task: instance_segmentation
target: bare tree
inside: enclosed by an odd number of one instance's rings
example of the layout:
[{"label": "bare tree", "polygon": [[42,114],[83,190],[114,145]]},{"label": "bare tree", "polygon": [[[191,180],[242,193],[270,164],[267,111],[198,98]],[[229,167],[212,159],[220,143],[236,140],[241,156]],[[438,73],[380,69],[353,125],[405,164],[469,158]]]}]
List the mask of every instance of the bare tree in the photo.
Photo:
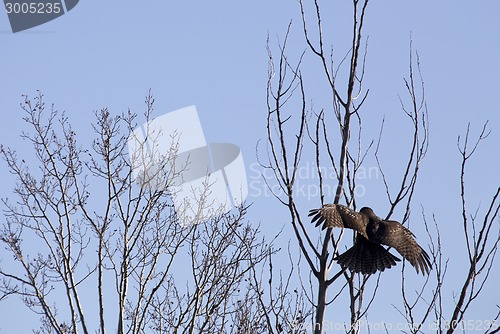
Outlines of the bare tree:
[{"label": "bare tree", "polygon": [[[178,153],[174,144],[161,160],[166,164],[156,169],[155,174],[145,170],[142,179],[134,177],[130,155],[127,151],[127,139],[136,126],[137,116],[130,111],[115,117],[106,109],[95,113],[96,122],[93,126],[96,136],[90,149],[79,146],[76,132],[65,114],[45,105],[44,97],[40,94],[32,100],[25,96],[21,106],[25,113],[24,119],[31,129],[21,135],[32,145],[32,153],[21,152],[2,146],[1,151],[8,170],[17,179],[13,197],[3,200],[6,220],[0,232],[0,239],[12,258],[2,255],[0,291],[3,297],[19,296],[26,306],[41,317],[41,325],[37,333],[84,333],[114,331],[121,333],[142,333],[149,330],[158,333],[250,333],[288,328],[294,316],[302,306],[299,295],[292,294],[284,287],[289,281],[268,277],[281,272],[272,268],[273,240],[267,241],[260,235],[258,226],[253,226],[245,220],[246,207],[240,207],[232,213],[221,213],[205,223],[185,225],[175,210],[168,192],[169,184],[182,169],[162,168],[172,164]],[[154,100],[150,94],[146,98],[145,124],[149,124],[152,116]],[[165,184],[152,186],[146,177]]]},{"label": "bare tree", "polygon": [[[262,167],[273,172],[274,180],[266,180],[278,202],[287,208],[292,229],[309,273],[309,283],[302,287],[314,312],[306,321],[315,334],[324,332],[325,309],[345,294],[349,301],[344,307],[350,310],[350,325],[344,331],[354,333],[360,332],[360,320],[366,317],[378,290],[380,275],[362,275],[337,267],[334,258],[338,253],[344,230],[337,234],[329,227],[318,237],[305,215],[311,208],[301,196],[298,185],[301,181],[299,174],[305,160],[314,162],[315,170],[308,183],[316,182],[318,207],[328,202],[338,204],[341,200],[356,210],[356,177],[368,157],[374,157],[386,191],[389,209],[385,217],[389,219],[398,207],[404,211],[402,223],[408,223],[421,165],[427,153],[429,133],[425,92],[418,54],[414,51],[410,40],[409,75],[404,81],[407,95],[400,98],[401,108],[410,125],[408,152],[400,155],[401,176],[390,175],[386,172],[382,155],[384,148],[382,142],[385,123],[383,119],[378,140],[366,140],[363,135],[364,104],[370,91],[363,86],[368,42],[363,33],[369,0],[352,0],[351,43],[345,56],[338,58],[327,44],[319,1],[315,0],[308,2],[301,0],[299,4],[306,50],[296,55],[289,51],[292,29],[291,22],[276,51],[268,44],[269,65],[267,98],[268,104],[266,153],[260,154]],[[468,145],[469,132],[459,148],[463,158],[461,183],[463,208],[463,225],[470,266],[452,313],[448,318],[442,300],[451,298],[442,291],[447,265],[445,246],[441,244],[439,225],[436,221],[433,227],[428,225],[424,214],[423,220],[428,233],[435,275],[425,278],[419,287],[407,286],[404,273],[404,262],[401,271],[401,306],[395,306],[407,322],[409,332],[423,332],[422,324],[434,317],[437,332],[453,332],[463,319],[463,315],[482,290],[492,268],[498,244],[498,190],[493,196],[484,218],[466,214],[464,182],[465,164],[477,147],[477,142],[472,151]],[[315,110],[316,101],[309,102],[306,73],[315,66],[323,73],[323,78],[314,77],[315,81],[323,80],[329,97],[319,111]],[[498,306],[491,319],[491,330],[499,329],[493,325],[499,317]],[[335,283],[337,287],[331,300],[327,298],[327,291]],[[486,136],[484,128],[478,142]]]},{"label": "bare tree", "polygon": [[[461,159],[459,184],[461,190],[463,246],[467,251],[467,259],[459,258],[457,254],[452,254],[456,261],[466,264],[463,268],[463,278],[454,276],[453,281],[459,281],[463,280],[458,293],[443,289],[443,285],[447,280],[447,274],[449,258],[446,257],[447,247],[442,243],[439,222],[433,213],[432,218],[433,224],[429,224],[424,210],[422,210],[422,217],[431,239],[431,252],[435,263],[434,274],[435,279],[431,284],[426,284],[411,298],[409,292],[415,291],[414,287],[409,287],[405,284],[404,275],[401,284],[402,308],[397,309],[409,325],[409,332],[414,333],[422,332],[423,323],[428,319],[433,319],[426,331],[434,331],[438,333],[453,333],[457,331],[474,331],[488,333],[496,333],[500,331],[498,320],[500,316],[500,305],[482,305],[481,309],[491,311],[480,319],[468,319],[466,315],[473,305],[481,306],[476,300],[484,293],[487,281],[491,278],[490,274],[494,267],[496,254],[500,240],[500,232],[499,219],[500,203],[499,199],[500,187],[495,190],[481,214],[479,208],[470,214],[466,204],[466,166],[478,148],[479,144],[489,135],[486,122],[476,140],[470,148],[470,123],[463,139],[459,136],[457,144]],[[426,289],[430,291],[429,298],[425,297]]]},{"label": "bare tree", "polygon": [[[488,137],[489,133],[486,122],[477,138],[473,143],[471,148],[470,124],[468,125],[464,138],[458,137],[457,147],[461,157],[459,185],[461,190],[460,197],[462,206],[461,215],[462,219],[463,245],[467,252],[467,258],[458,258],[458,254],[453,254],[455,260],[467,265],[463,266],[462,277],[454,277],[453,281],[462,281],[458,293],[450,292],[443,289],[443,285],[446,280],[449,259],[445,257],[447,253],[446,246],[441,243],[441,234],[438,221],[433,214],[433,232],[429,232],[433,247],[431,251],[434,257],[435,269],[435,282],[430,287],[433,291],[431,300],[426,300],[423,296],[423,289],[417,293],[417,297],[414,301],[410,301],[407,292],[408,288],[402,280],[402,297],[404,309],[403,315],[407,322],[413,324],[423,324],[426,317],[433,317],[433,325],[431,329],[438,333],[453,333],[457,331],[473,331],[488,333],[496,333],[500,331],[498,320],[500,316],[500,305],[481,305],[481,310],[489,310],[481,319],[468,319],[466,315],[473,305],[480,306],[477,300],[482,295],[495,265],[495,259],[500,241],[500,227],[499,220],[500,202],[499,198],[500,186],[495,190],[484,209],[477,208],[473,213],[469,213],[469,209],[466,204],[466,176],[467,164],[477,150],[480,143]],[[422,311],[423,319],[415,320],[415,310],[425,304]],[[420,326],[415,325],[412,329],[412,333],[420,332]],[[431,229],[428,225],[426,217],[423,211],[423,218],[427,228]],[[445,306],[452,304],[451,310]]]},{"label": "bare tree", "polygon": [[[467,162],[475,152],[480,142],[486,138],[489,134],[486,129],[487,123],[483,126],[481,133],[471,149],[469,145],[470,134],[469,136],[470,124],[468,125],[464,140],[460,143],[461,139],[459,135],[458,142],[458,148],[462,158],[460,179],[462,210],[462,218],[464,238],[467,248],[469,267],[468,272],[464,280],[456,305],[450,318],[447,333],[453,333],[457,328],[462,321],[466,312],[474,301],[482,291],[493,267],[496,254],[500,240],[499,216],[500,204],[500,187],[497,188],[486,208],[486,210],[482,217],[478,217],[477,211],[472,214],[468,214],[468,209],[466,205],[466,185],[465,178]],[[500,306],[496,304],[496,312],[493,311],[491,318],[492,325],[500,317]],[[500,330],[498,326],[492,326],[492,332],[497,332]],[[488,327],[485,332],[489,332]]]},{"label": "bare tree", "polygon": [[[276,61],[269,46],[268,105],[268,160],[262,167],[272,169],[282,192],[274,196],[289,209],[291,223],[301,251],[317,283],[317,289],[314,319],[312,323],[315,333],[322,333],[326,306],[332,302],[327,300],[327,290],[335,281],[342,279],[350,297],[350,331],[359,332],[358,321],[365,315],[376,292],[376,287],[366,301],[364,297],[368,275],[362,276],[341,270],[334,274],[329,274],[335,268],[333,259],[338,250],[343,231],[338,237],[334,236],[332,227],[327,229],[318,246],[309,233],[307,218],[303,219],[304,208],[300,209],[294,188],[305,145],[312,144],[318,182],[320,206],[325,203],[324,189],[336,189],[331,200],[335,205],[342,199],[355,208],[356,176],[374,142],[369,143],[365,149],[362,145],[362,106],[368,95],[362,86],[366,53],[362,35],[368,1],[353,1],[352,45],[347,55],[336,66],[332,53],[328,55],[325,45],[320,7],[316,0],[312,5],[315,16],[313,27],[316,31],[316,41],[312,37],[306,15],[306,5],[300,0],[300,7],[305,40],[310,51],[319,60],[318,64],[324,74],[330,95],[329,107],[317,112],[308,109],[303,77],[301,70],[304,52],[294,64],[290,60],[286,49],[290,31],[289,25],[284,41],[279,45],[279,57]],[[420,162],[425,154],[427,128],[420,122],[421,108],[413,94],[413,107],[407,114],[414,124],[414,144],[409,156],[406,170],[387,217],[391,216],[394,208],[406,198],[409,207]],[[335,171],[336,185],[331,185],[324,177],[325,167]],[[340,140],[338,148],[333,148],[330,130],[338,127]],[[336,78],[343,65],[347,66],[346,81],[340,81]],[[290,107],[297,91],[300,96],[296,105]],[[290,130],[294,117],[298,117],[297,128]],[[350,136],[353,132],[357,134],[357,141],[352,145]],[[421,141],[420,130],[425,134]]]},{"label": "bare tree", "polygon": [[[0,300],[17,296],[42,320],[37,333],[81,333],[115,331],[122,333],[285,333],[325,332],[325,311],[333,305],[339,305],[349,314],[345,333],[359,333],[379,290],[381,274],[363,275],[338,267],[334,259],[351,240],[329,227],[321,233],[311,225],[307,216],[311,203],[302,199],[300,172],[305,163],[313,161],[311,183],[317,191],[315,208],[331,201],[357,208],[357,178],[369,158],[375,160],[388,201],[387,220],[398,210],[403,213],[402,224],[409,224],[421,165],[427,153],[429,133],[425,93],[419,59],[410,42],[409,73],[404,81],[405,95],[400,98],[402,113],[408,121],[409,148],[402,155],[399,177],[387,172],[383,154],[385,123],[382,118],[378,139],[366,139],[364,119],[369,90],[363,87],[368,41],[363,35],[370,0],[353,0],[351,43],[345,55],[338,57],[328,45],[319,0],[298,3],[305,49],[294,57],[289,48],[293,32],[291,23],[275,52],[268,39],[267,124],[266,151],[259,156],[262,167],[274,173],[274,180],[265,180],[277,201],[285,207],[295,239],[288,247],[289,271],[275,264],[276,244],[260,235],[259,228],[245,220],[248,207],[241,207],[198,225],[184,225],[167,190],[187,165],[177,164],[178,148],[174,139],[159,168],[145,170],[139,177],[134,176],[133,159],[126,151],[128,137],[136,127],[138,116],[131,112],[114,117],[106,108],[96,113],[93,127],[96,137],[89,149],[82,147],[68,117],[45,104],[40,93],[34,100],[24,97],[25,120],[31,130],[21,135],[33,148],[32,154],[23,154],[2,145],[1,152],[8,170],[17,179],[13,198],[3,199],[5,220],[0,231],[0,239],[8,252],[2,252]],[[459,138],[458,145],[462,159],[460,183],[461,188],[463,241],[467,251],[467,267],[459,294],[444,290],[448,263],[447,246],[442,243],[439,219],[433,215],[431,225],[422,207],[422,218],[428,233],[433,272],[416,286],[407,282],[403,263],[401,270],[401,303],[394,306],[409,326],[403,331],[414,333],[430,332],[423,323],[433,320],[438,333],[470,329],[465,316],[475,304],[491,276],[499,240],[499,189],[494,192],[485,209],[471,213],[466,204],[466,165],[488,134],[485,126],[471,149],[469,127],[464,139]],[[305,66],[318,67],[328,92],[326,101],[319,111],[309,97]],[[482,324],[485,333],[499,332],[500,307],[491,304],[490,325]],[[152,117],[154,99],[148,94],[143,122],[148,125]]]}]

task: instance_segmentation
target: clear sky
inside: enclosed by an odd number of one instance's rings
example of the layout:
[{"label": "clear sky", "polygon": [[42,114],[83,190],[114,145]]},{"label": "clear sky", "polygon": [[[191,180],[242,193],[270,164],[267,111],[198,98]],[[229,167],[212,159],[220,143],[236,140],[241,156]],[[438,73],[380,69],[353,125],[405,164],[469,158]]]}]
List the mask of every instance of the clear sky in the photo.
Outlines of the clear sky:
[{"label": "clear sky", "polygon": [[[298,2],[285,0],[229,1],[106,1],[86,0],[65,15],[38,27],[14,35],[10,30],[7,15],[0,11],[0,143],[19,149],[20,156],[27,147],[18,137],[25,128],[19,106],[22,94],[36,96],[36,90],[41,90],[47,102],[66,112],[83,141],[91,141],[90,121],[95,110],[106,107],[115,115],[130,109],[140,114],[144,109],[144,98],[150,88],[156,100],[155,116],[193,104],[197,107],[208,142],[233,142],[241,147],[250,181],[261,179],[256,167],[255,144],[265,137],[267,56],[265,47],[268,34],[273,47],[283,35],[289,22],[293,18],[291,52],[295,57],[306,48],[302,37]],[[400,173],[399,158],[406,148],[408,126],[399,106],[398,94],[404,96],[403,77],[407,77],[410,33],[413,37],[413,46],[419,53],[425,83],[430,125],[430,148],[422,169],[413,206],[412,226],[421,244],[427,242],[424,228],[418,227],[421,204],[427,212],[436,214],[442,232],[449,230],[444,237],[446,255],[450,256],[449,293],[464,277],[460,262],[466,251],[458,247],[463,239],[460,224],[458,135],[463,134],[470,121],[473,135],[477,135],[485,121],[489,120],[490,136],[480,147],[468,171],[469,203],[471,212],[480,204],[484,207],[499,184],[500,103],[497,78],[500,74],[500,1],[411,1],[371,1],[364,35],[369,37],[369,43],[365,86],[371,90],[366,105],[368,121],[365,126],[369,140],[377,135],[382,117],[386,117],[385,143],[387,155],[387,173]],[[272,237],[283,225],[288,227],[279,241],[286,245],[287,238],[293,238],[286,213],[274,199],[250,188],[249,201],[254,203],[248,215],[249,219],[261,224],[263,232]],[[325,6],[323,12],[329,44],[333,43],[338,58],[347,52],[350,39],[349,1],[335,1],[335,6]],[[26,332],[30,324],[25,321],[27,312],[13,301],[0,302],[0,333]],[[377,175],[363,182],[366,192],[357,200],[360,205],[369,205],[382,214],[389,207]],[[493,284],[500,277],[500,264],[498,260],[484,299],[475,305],[471,320],[482,315],[481,305],[496,305],[500,296]],[[387,300],[377,300],[373,317],[382,320],[401,319]],[[323,89],[324,78],[313,71],[304,74],[311,98]],[[383,290],[399,285],[400,277],[398,269],[384,274]],[[1,197],[10,196],[11,177],[2,163],[0,170],[4,186],[0,190]],[[309,198],[311,207],[319,204],[319,199]],[[375,166],[372,160],[367,167]]]}]

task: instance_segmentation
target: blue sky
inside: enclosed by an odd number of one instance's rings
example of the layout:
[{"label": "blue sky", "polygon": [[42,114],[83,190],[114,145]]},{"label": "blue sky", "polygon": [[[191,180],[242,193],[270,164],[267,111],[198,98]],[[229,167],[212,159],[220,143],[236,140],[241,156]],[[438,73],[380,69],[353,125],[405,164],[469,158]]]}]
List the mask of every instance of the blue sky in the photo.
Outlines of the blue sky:
[{"label": "blue sky", "polygon": [[[300,27],[299,7],[297,1],[105,1],[83,0],[71,11],[55,20],[24,32],[12,34],[5,12],[0,14],[0,107],[0,143],[19,149],[20,156],[27,147],[18,136],[25,129],[19,104],[23,93],[34,97],[38,89],[61,110],[65,110],[83,141],[91,141],[90,121],[95,110],[106,107],[115,115],[130,109],[140,114],[144,109],[144,98],[150,88],[156,100],[155,116],[193,104],[197,107],[208,142],[230,142],[241,146],[250,182],[255,175],[255,144],[265,137],[267,57],[265,47],[268,34],[274,47],[278,37],[282,38],[289,20],[293,19],[290,54],[297,57],[305,48]],[[373,1],[369,7],[365,35],[370,37],[365,86],[371,90],[365,107],[367,140],[377,135],[382,117],[386,118],[385,144],[388,173],[401,171],[398,165],[408,133],[408,126],[399,106],[398,94],[404,96],[403,77],[407,77],[410,33],[413,37],[413,46],[419,53],[425,83],[430,125],[430,148],[425,161],[414,201],[412,224],[417,226],[421,204],[430,213],[435,213],[441,228],[453,231],[444,238],[449,256],[455,252],[459,255],[450,258],[450,287],[454,285],[452,277],[463,277],[459,258],[465,254],[456,239],[461,240],[458,173],[460,160],[456,145],[458,135],[463,134],[470,121],[473,135],[477,135],[485,121],[489,120],[490,136],[480,147],[468,170],[469,204],[472,211],[480,204],[484,207],[499,184],[500,103],[497,78],[500,73],[500,22],[498,18],[500,3],[492,1]],[[349,1],[336,1],[335,7],[325,5],[322,11],[326,26],[325,35],[333,45],[338,58],[346,52],[350,42]],[[257,196],[250,190],[249,201],[254,202],[247,218],[262,225],[264,233],[272,235],[289,221],[285,212],[271,197]],[[380,213],[389,208],[378,177],[373,177],[363,183],[368,188],[358,203],[371,206]],[[27,314],[10,301],[0,303],[1,319],[13,319],[0,325],[0,333],[10,333]],[[324,78],[312,69],[304,74],[310,99],[317,98],[316,109],[320,110]],[[483,305],[496,305],[499,291],[492,286],[500,271],[498,264],[492,276]],[[400,281],[399,271],[385,273],[387,287]],[[378,301],[377,307],[391,309],[390,318],[397,319],[399,315],[382,301]],[[12,184],[3,163],[0,172],[5,184]],[[426,242],[425,230],[415,227],[419,242]],[[0,196],[10,196],[9,187],[1,187]],[[283,235],[282,242],[293,237],[290,230]],[[481,303],[475,306],[475,316],[481,315]],[[310,199],[310,205],[317,205],[320,200]],[[308,61],[312,63],[315,59],[308,53]],[[374,317],[385,318],[374,311]]]}]

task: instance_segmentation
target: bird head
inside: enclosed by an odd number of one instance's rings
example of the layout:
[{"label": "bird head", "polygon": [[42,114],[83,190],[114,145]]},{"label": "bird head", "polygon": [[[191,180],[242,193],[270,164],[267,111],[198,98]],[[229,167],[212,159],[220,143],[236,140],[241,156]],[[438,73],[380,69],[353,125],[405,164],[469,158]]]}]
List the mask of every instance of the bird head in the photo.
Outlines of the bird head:
[{"label": "bird head", "polygon": [[369,207],[363,207],[359,212],[364,215],[368,218],[372,220],[380,220],[380,218],[379,217],[375,215],[374,211]]}]

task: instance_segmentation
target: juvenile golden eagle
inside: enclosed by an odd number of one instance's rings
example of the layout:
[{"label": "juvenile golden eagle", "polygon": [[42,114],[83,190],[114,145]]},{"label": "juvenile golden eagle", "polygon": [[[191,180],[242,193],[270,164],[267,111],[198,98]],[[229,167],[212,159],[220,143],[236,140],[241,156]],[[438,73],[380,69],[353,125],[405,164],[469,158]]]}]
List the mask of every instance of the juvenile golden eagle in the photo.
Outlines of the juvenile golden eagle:
[{"label": "juvenile golden eagle", "polygon": [[355,243],[350,249],[336,257],[337,262],[343,267],[358,273],[371,274],[378,270],[382,271],[395,265],[400,259],[390,253],[382,244],[392,247],[398,251],[416,269],[417,273],[429,274],[431,267],[430,257],[417,243],[412,232],[397,221],[383,220],[376,215],[370,207],[364,207],[358,212],[352,210],[345,206],[336,204],[328,204],[319,209],[310,210],[309,216],[313,216],[312,223],[316,222],[316,226],[322,225],[322,229],[328,227],[349,228],[358,232]]}]

